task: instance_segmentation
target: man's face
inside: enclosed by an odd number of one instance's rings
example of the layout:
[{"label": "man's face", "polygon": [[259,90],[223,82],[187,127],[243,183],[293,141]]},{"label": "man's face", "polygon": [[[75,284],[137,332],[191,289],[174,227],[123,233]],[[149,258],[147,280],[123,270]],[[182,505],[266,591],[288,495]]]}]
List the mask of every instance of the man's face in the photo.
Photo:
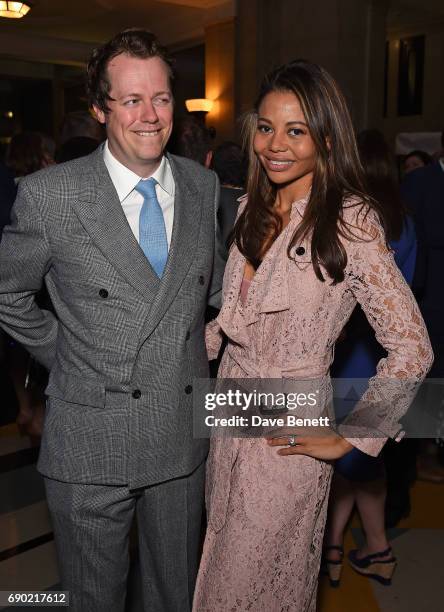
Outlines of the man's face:
[{"label": "man's face", "polygon": [[160,57],[141,59],[123,53],[110,60],[108,67],[108,77],[110,84],[110,96],[114,99],[108,102],[109,112],[105,113],[96,107],[94,109],[100,122],[105,123],[110,151],[121,163],[141,177],[150,176],[158,166],[171,133],[173,117],[173,100],[170,87],[169,68]]}]

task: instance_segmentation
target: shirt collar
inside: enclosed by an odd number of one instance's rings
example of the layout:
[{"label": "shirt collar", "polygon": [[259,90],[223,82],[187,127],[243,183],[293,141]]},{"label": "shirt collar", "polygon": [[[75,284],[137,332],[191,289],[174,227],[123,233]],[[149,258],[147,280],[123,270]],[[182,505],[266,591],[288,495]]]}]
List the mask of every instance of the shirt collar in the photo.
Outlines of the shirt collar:
[{"label": "shirt collar", "polygon": [[444,157],[441,157],[439,160],[440,165],[443,172],[444,172]]},{"label": "shirt collar", "polygon": [[[103,155],[104,161],[118,195],[120,203],[131,193],[142,178],[118,161],[111,152],[108,145],[108,140],[104,145]],[[160,187],[172,197],[174,194],[174,180],[170,164],[167,158],[163,156],[159,165],[155,172],[149,177],[156,180]]]}]

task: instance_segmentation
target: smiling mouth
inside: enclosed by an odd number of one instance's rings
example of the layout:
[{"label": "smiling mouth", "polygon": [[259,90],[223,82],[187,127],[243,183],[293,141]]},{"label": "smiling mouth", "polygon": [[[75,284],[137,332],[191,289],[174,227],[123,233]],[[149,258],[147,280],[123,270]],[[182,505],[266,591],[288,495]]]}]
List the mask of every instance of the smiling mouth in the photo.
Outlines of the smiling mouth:
[{"label": "smiling mouth", "polygon": [[161,131],[161,129],[157,129],[159,130],[145,131],[135,131],[134,133],[139,136],[142,137],[153,137],[158,135]]},{"label": "smiling mouth", "polygon": [[291,166],[294,162],[291,160],[273,160],[269,158],[265,158],[266,164],[268,168],[274,171],[282,171],[286,170],[291,167]]}]

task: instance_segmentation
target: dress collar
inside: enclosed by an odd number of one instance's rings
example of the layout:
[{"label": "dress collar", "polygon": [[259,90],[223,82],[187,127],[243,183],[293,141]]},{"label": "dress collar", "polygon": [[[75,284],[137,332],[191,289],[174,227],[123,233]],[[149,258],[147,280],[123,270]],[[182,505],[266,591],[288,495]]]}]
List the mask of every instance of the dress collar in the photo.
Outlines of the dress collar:
[{"label": "dress collar", "polygon": [[301,218],[303,215],[309,200],[311,192],[311,189],[304,197],[297,200],[293,202],[291,206],[290,219],[294,219],[297,213]]}]

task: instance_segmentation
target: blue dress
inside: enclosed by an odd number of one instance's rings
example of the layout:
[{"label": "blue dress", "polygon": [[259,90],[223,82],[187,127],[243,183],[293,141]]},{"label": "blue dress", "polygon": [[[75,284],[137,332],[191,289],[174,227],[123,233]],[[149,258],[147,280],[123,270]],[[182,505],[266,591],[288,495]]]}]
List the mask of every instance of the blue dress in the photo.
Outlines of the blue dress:
[{"label": "blue dress", "polygon": [[[375,375],[378,361],[385,356],[385,351],[376,340],[374,332],[361,310],[358,306],[353,313],[346,327],[346,339],[337,343],[335,350],[335,358],[331,370],[331,377],[341,379],[368,379]],[[363,481],[374,480],[383,476],[384,470],[382,456],[374,458],[355,448],[335,462],[335,470],[350,480]],[[412,284],[415,267],[417,247],[414,225],[411,218],[407,216],[404,228],[399,240],[389,242],[394,252],[395,261],[408,284]]]}]

